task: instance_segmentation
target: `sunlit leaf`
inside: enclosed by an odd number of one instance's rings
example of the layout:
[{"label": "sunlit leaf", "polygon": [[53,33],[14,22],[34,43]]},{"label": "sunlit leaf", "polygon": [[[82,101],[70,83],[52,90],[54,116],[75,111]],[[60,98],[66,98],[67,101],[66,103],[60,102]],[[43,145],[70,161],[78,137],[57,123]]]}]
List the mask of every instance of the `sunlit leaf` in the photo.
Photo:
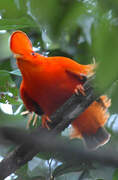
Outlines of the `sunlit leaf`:
[{"label": "sunlit leaf", "polygon": [[18,89],[17,89],[15,84],[12,80],[8,72],[9,71],[1,70],[0,71],[0,102],[4,103],[19,104],[20,100],[19,102],[18,95]]},{"label": "sunlit leaf", "polygon": [[10,74],[17,75],[17,76],[21,76],[21,73],[19,69],[18,69],[11,71]]},{"label": "sunlit leaf", "polygon": [[27,174],[28,172],[29,177],[38,177],[39,176],[44,177],[49,176],[49,167],[46,161],[44,160],[39,159],[38,157],[34,157],[31,161],[28,162],[28,169]]},{"label": "sunlit leaf", "polygon": [[11,54],[8,43],[9,37],[9,33],[5,31],[2,31],[4,32],[0,34],[0,60],[3,60],[9,58]]}]

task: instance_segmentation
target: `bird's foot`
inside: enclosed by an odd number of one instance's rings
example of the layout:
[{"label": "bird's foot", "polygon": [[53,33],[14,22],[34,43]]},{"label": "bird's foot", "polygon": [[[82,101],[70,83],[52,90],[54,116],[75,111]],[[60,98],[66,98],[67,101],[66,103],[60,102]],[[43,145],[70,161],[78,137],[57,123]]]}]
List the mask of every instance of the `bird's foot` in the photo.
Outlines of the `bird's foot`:
[{"label": "bird's foot", "polygon": [[21,112],[20,114],[22,115],[26,115],[30,113],[27,109],[26,111]]},{"label": "bird's foot", "polygon": [[32,125],[35,126],[37,121],[38,115],[33,112],[29,112],[28,110],[20,113],[22,114],[20,115],[24,115],[22,116],[27,115],[29,116],[28,121],[26,127],[28,130],[32,121],[33,121]]},{"label": "bird's foot", "polygon": [[36,113],[33,120],[33,126],[35,126],[38,118],[38,115]]},{"label": "bird's foot", "polygon": [[29,116],[28,121],[26,127],[28,129],[29,129],[32,119],[33,121],[34,112],[32,112],[30,113],[29,111]]},{"label": "bird's foot", "polygon": [[77,85],[74,91],[76,95],[79,95],[80,93],[84,96],[86,96],[84,87],[80,84],[78,85]]},{"label": "bird's foot", "polygon": [[42,118],[42,125],[43,127],[48,129],[49,131],[50,128],[48,124],[48,122],[52,122],[50,118],[46,115],[43,115]]},{"label": "bird's foot", "polygon": [[[26,128],[28,129],[30,127],[30,123],[31,124],[35,127],[38,119],[38,115],[33,112],[31,112],[29,116],[29,117]],[[33,123],[31,123],[31,122],[32,122]]]}]

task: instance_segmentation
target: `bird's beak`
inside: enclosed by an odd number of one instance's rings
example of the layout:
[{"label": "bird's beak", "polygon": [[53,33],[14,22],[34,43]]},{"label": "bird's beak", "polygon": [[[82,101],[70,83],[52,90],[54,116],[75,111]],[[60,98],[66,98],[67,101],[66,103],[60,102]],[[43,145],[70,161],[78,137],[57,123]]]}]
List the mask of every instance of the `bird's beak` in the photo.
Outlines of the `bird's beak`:
[{"label": "bird's beak", "polygon": [[22,55],[18,54],[14,54],[14,58],[18,59],[22,57]]}]

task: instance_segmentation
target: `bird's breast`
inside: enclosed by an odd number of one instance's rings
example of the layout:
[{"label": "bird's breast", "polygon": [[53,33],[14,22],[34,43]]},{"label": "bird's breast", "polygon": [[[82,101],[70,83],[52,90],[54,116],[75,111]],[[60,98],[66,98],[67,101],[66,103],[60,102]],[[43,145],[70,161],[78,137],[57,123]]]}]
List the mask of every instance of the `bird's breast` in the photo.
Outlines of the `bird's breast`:
[{"label": "bird's breast", "polygon": [[78,82],[76,79],[70,78],[66,72],[62,71],[55,71],[55,73],[53,69],[53,71],[45,72],[38,74],[40,75],[35,75],[31,77],[30,78],[29,82],[26,82],[26,88],[29,95],[32,99],[38,103],[44,112],[45,114],[50,115],[54,112],[56,111],[56,109],[60,107],[73,93],[78,83]]}]

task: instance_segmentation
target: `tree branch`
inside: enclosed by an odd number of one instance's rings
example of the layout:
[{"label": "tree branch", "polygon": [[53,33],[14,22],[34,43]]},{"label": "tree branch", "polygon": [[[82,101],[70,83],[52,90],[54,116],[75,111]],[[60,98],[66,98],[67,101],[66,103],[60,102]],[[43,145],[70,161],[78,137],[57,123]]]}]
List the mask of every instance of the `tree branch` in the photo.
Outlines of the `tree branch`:
[{"label": "tree branch", "polygon": [[[99,149],[96,151],[89,151],[86,149],[84,149],[82,145],[76,143],[76,142],[56,136],[50,131],[41,127],[40,128],[35,130],[33,134],[29,134],[28,132],[13,128],[9,128],[5,127],[7,128],[0,128],[0,132],[8,139],[16,143],[21,143],[21,142],[25,144],[25,148],[22,147],[21,146],[13,152],[9,154],[9,156],[3,160],[0,164],[0,179],[4,179],[7,176],[26,163],[29,159],[30,156],[30,158],[34,156],[36,152],[51,152],[51,153],[55,154],[59,153],[59,156],[56,156],[57,159],[61,157],[64,161],[68,163],[68,164],[73,162],[75,164],[79,166],[81,162],[88,163],[92,163],[96,162],[104,165],[111,166],[118,168],[118,156],[117,158],[118,151],[116,151],[112,149],[106,149],[105,147],[105,150]],[[26,151],[29,150],[28,152],[25,152],[29,155],[24,154],[24,148]],[[32,146],[34,151],[32,151]],[[19,150],[20,147],[21,148],[20,151]],[[21,159],[21,155],[23,155],[22,157]],[[39,132],[40,129],[40,134]],[[26,147],[27,144],[27,148]]]},{"label": "tree branch", "polygon": [[[20,167],[30,160],[39,152],[41,152],[47,150],[48,148],[47,144],[48,144],[48,146],[50,141],[53,148],[53,143],[52,140],[50,140],[45,142],[41,133],[42,132],[45,134],[44,132],[47,131],[40,127],[34,131],[33,131],[31,135],[33,136],[33,141],[28,136],[27,141],[28,139],[32,142],[23,141],[24,139],[25,138],[21,138],[21,143],[19,139],[18,141],[22,144],[18,147],[3,160],[0,164],[0,179],[3,179],[9,175],[14,172]],[[84,85],[86,96],[82,96],[80,93],[78,96],[74,94],[72,96],[67,102],[63,105],[50,117],[52,121],[51,125],[50,123],[49,125],[52,130],[50,130],[50,131],[52,138],[55,137],[55,133],[59,133],[65,129],[68,125],[86,109],[98,96],[99,95],[95,95],[93,89],[90,84],[92,83],[93,79],[91,79],[84,84]],[[40,143],[38,144],[36,143],[39,143],[34,141],[34,140],[37,136]],[[13,136],[14,138],[16,137],[16,141],[14,140],[15,143],[18,143],[16,142],[17,140],[17,136]],[[6,137],[7,132],[5,131],[6,133],[4,134],[5,136]],[[9,139],[10,135],[8,137],[7,135],[7,139]],[[57,152],[57,147],[59,146],[56,146],[56,150]]]},{"label": "tree branch", "polygon": [[95,100],[99,97],[99,94],[94,94],[94,91],[92,86],[94,78],[94,76],[87,81],[86,82],[84,85],[85,92],[86,96],[84,96],[80,93],[79,95],[74,94],[59,108],[56,112],[52,114],[50,118],[52,121],[53,122],[48,124],[51,129],[54,129],[55,132],[60,133],[62,131],[75,119],[83,112],[84,112],[87,107]]}]

